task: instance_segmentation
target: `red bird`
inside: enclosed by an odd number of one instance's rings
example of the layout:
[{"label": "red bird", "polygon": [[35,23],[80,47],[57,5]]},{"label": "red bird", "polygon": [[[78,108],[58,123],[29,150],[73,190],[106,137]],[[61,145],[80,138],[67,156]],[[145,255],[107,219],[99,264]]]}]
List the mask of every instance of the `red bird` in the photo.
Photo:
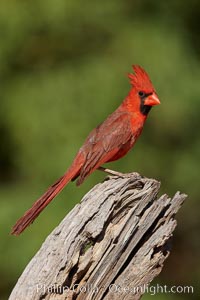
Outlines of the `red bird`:
[{"label": "red bird", "polygon": [[78,185],[82,184],[86,177],[88,176],[97,169],[105,169],[100,167],[105,163],[117,160],[125,155],[134,145],[142,130],[148,114],[152,106],[160,104],[158,97],[147,73],[139,66],[134,65],[133,68],[135,74],[128,74],[132,86],[128,95],[117,109],[102,123],[93,130],[89,135],[75,157],[71,165],[64,175],[51,186],[16,223],[13,228],[11,233],[18,236],[26,227],[30,225],[41,212],[68,183],[78,178],[76,184]]}]

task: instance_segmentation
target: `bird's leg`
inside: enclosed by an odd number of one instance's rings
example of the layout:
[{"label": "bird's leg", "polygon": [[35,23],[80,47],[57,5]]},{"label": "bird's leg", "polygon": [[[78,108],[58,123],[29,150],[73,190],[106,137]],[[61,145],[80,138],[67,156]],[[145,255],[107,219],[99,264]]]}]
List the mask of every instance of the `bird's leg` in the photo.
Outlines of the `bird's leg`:
[{"label": "bird's leg", "polygon": [[134,176],[136,180],[137,179],[140,179],[144,176],[142,176],[138,173],[137,172],[127,173],[123,173],[119,172],[109,169],[105,168],[100,166],[99,168],[98,166],[98,170],[102,171],[112,176],[117,176],[123,178],[127,178],[125,177],[129,178],[130,176]]},{"label": "bird's leg", "polygon": [[120,177],[124,177],[126,175],[120,172],[115,171],[110,169],[105,168],[100,166],[98,169],[98,170],[108,173],[110,175],[112,175]]}]

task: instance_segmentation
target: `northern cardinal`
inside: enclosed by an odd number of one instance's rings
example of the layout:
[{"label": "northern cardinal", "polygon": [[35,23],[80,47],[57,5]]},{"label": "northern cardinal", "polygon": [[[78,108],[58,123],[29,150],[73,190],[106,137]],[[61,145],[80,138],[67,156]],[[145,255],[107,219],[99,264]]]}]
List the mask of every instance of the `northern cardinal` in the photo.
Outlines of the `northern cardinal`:
[{"label": "northern cardinal", "polygon": [[117,160],[125,155],[134,145],[142,130],[148,114],[152,106],[160,104],[158,97],[147,73],[140,66],[134,65],[133,68],[135,74],[128,74],[132,86],[129,93],[122,103],[112,114],[108,116],[106,120],[94,129],[89,135],[75,157],[71,165],[63,176],[56,181],[33,205],[16,223],[13,228],[11,234],[18,235],[23,232],[26,227],[30,225],[41,212],[66,185],[71,181],[77,179],[76,185],[82,184],[86,177],[90,175],[95,169],[103,169],[101,166],[105,163]]}]

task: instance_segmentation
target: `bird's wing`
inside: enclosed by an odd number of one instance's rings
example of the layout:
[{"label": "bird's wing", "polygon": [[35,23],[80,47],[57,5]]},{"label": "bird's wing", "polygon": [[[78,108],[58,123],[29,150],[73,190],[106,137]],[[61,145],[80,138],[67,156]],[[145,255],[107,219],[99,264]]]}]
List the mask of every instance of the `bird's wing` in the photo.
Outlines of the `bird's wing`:
[{"label": "bird's wing", "polygon": [[86,140],[81,150],[85,155],[85,162],[81,169],[79,178],[77,182],[78,185],[82,183],[85,178],[92,172],[100,166],[105,163],[112,159],[123,146],[134,137],[131,129],[130,114],[122,112],[115,113],[111,115],[100,125],[92,131]]}]

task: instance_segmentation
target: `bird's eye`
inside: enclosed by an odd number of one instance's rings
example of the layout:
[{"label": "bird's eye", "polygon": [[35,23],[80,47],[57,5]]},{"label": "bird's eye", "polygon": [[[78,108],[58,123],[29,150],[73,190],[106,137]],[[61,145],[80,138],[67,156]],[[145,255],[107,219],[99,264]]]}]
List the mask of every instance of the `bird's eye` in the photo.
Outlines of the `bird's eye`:
[{"label": "bird's eye", "polygon": [[139,93],[138,93],[141,98],[145,97],[145,93],[143,91],[139,91]]}]

